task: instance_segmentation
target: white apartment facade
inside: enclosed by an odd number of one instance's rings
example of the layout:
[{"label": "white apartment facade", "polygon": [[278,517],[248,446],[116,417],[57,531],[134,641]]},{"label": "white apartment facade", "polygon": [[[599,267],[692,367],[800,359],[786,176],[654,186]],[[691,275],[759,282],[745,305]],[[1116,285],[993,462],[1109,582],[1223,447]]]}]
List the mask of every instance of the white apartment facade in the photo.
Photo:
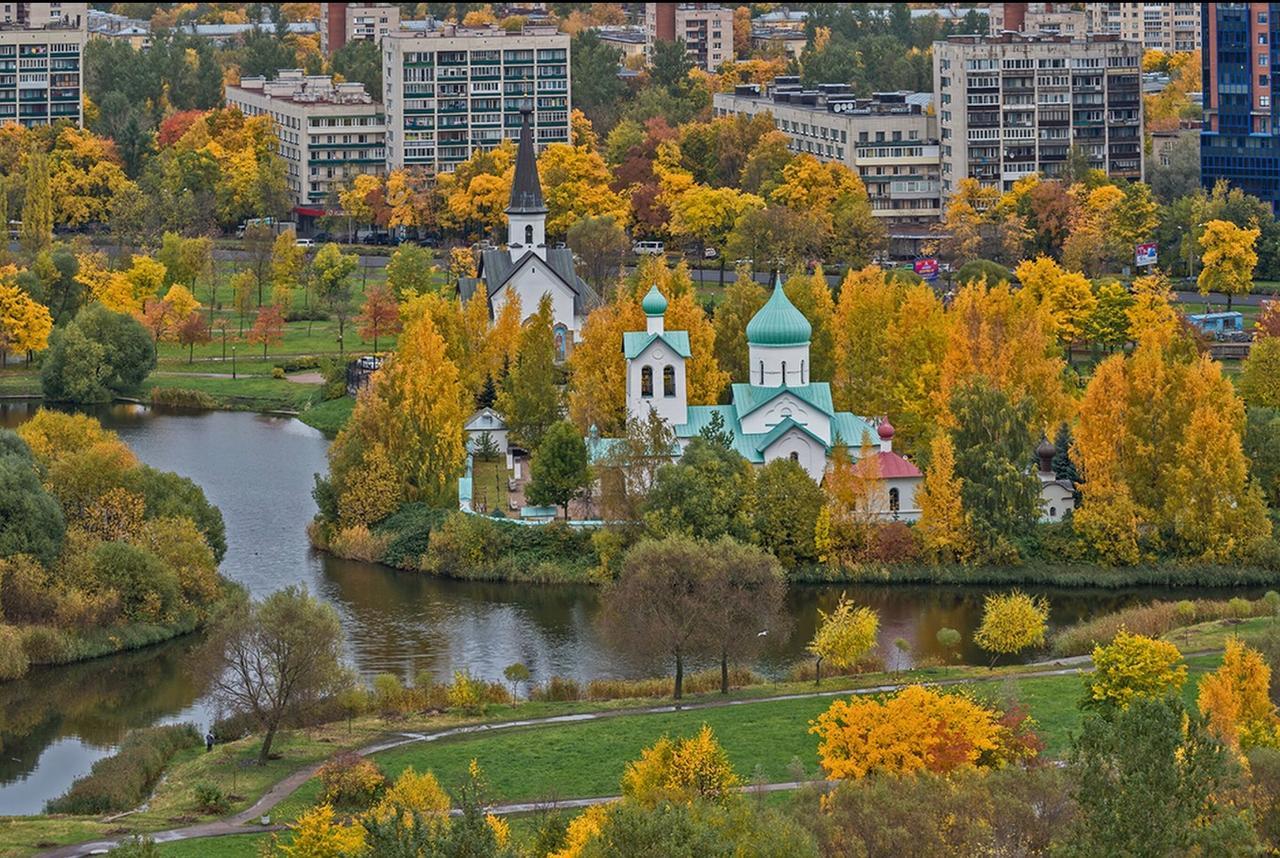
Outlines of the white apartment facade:
[{"label": "white apartment facade", "polygon": [[416,168],[432,174],[451,172],[475,151],[495,148],[505,139],[519,139],[523,107],[531,107],[535,144],[539,151],[548,144],[570,141],[570,93],[569,36],[550,26],[525,26],[522,31],[509,33],[497,27],[471,28],[449,25],[439,29],[421,32],[397,31],[383,39],[383,103],[386,113],[386,149],[388,169]]},{"label": "white apartment facade", "polygon": [[339,191],[357,174],[383,175],[386,162],[386,123],[382,107],[373,101],[360,82],[334,83],[330,76],[308,76],[296,70],[282,70],[274,81],[258,77],[242,79],[239,85],[226,86],[226,102],[248,115],[269,114],[275,123],[279,152],[286,165],[287,186],[298,209],[322,209],[331,192]]},{"label": "white apartment facade", "polygon": [[654,42],[683,40],[695,65],[709,72],[715,72],[723,63],[734,59],[734,9],[711,3],[645,3],[645,56],[651,60]]},{"label": "white apartment facade", "polygon": [[715,116],[771,114],[775,127],[788,137],[790,151],[811,154],[820,160],[841,163],[857,172],[866,186],[874,215],[895,232],[914,226],[926,226],[937,221],[941,213],[940,182],[940,150],[936,117],[928,112],[929,94],[879,93],[872,99],[858,99],[837,87],[824,87],[822,91],[802,91],[797,83],[776,85],[767,92],[754,85],[742,85],[733,93],[717,93],[712,97]]},{"label": "white apartment facade", "polygon": [[1201,49],[1201,4],[1165,2],[1156,3],[1109,2],[1085,4],[1085,10],[1090,17],[1090,32],[1119,35],[1121,39],[1141,42],[1146,49],[1156,49],[1168,52],[1188,52]]},{"label": "white apartment facade", "polygon": [[944,201],[966,177],[1006,190],[1019,178],[1039,171],[1052,178],[1061,174],[1072,147],[1079,147],[1091,166],[1117,177],[1141,179],[1143,166],[1141,74],[1142,45],[1111,35],[1090,36],[1084,39],[1006,33],[998,37],[954,36],[934,44],[934,82],[941,151],[941,188]]},{"label": "white apartment facade", "polygon": [[64,120],[82,126],[82,57],[87,38],[88,3],[0,3],[0,124],[14,122],[29,126],[45,125]]}]

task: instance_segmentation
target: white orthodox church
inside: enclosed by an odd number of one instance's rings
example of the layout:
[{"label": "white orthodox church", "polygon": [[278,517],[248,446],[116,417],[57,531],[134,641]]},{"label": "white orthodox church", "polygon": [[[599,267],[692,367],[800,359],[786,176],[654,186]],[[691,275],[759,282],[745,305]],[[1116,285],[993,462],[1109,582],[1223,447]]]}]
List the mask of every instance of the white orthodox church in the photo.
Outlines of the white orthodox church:
[{"label": "white orthodox church", "polygon": [[522,110],[523,120],[518,146],[510,201],[507,208],[508,234],[506,248],[483,251],[478,264],[477,278],[462,278],[459,282],[460,297],[465,301],[470,298],[479,284],[484,283],[488,291],[491,319],[495,318],[512,295],[518,296],[524,318],[535,313],[543,295],[550,295],[554,319],[553,326],[558,356],[564,358],[579,338],[586,316],[600,301],[595,291],[575,273],[573,252],[566,248],[548,248],[546,242],[546,208],[538,174],[529,109]]},{"label": "white orthodox church", "polygon": [[822,481],[832,449],[844,444],[853,458],[875,456],[878,476],[885,484],[885,517],[913,522],[920,514],[915,494],[923,477],[918,467],[892,450],[893,428],[887,420],[875,421],[834,409],[829,383],[810,379],[810,323],[788,299],[778,279],[770,298],[746,326],[751,379],[733,384],[731,405],[692,406],[687,403],[687,363],[691,356],[688,332],[665,330],[666,299],[654,286],[642,301],[647,330],[625,333],[622,344],[626,362],[626,398],[628,419],[645,419],[653,411],[671,426],[682,449],[719,415],[726,430],[732,434],[735,449],[755,465],[786,457],[798,463],[816,481]]}]

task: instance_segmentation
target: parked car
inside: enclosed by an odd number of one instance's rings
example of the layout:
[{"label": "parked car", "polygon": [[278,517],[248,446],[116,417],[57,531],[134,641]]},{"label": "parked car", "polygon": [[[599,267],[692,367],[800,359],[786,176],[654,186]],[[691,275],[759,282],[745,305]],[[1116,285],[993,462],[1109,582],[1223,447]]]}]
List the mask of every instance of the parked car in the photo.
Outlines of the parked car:
[{"label": "parked car", "polygon": [[301,248],[310,249],[314,248],[316,244],[315,240],[310,238],[298,238],[295,242],[296,246]]},{"label": "parked car", "polygon": [[636,255],[662,255],[665,251],[665,246],[663,242],[659,241],[637,241],[633,243],[632,252]]},{"label": "parked car", "polygon": [[358,359],[358,364],[361,369],[373,371],[379,369],[382,364],[382,358],[379,356],[373,356],[367,355]]},{"label": "parked car", "polygon": [[718,254],[714,247],[705,247],[703,254],[703,259],[713,259],[717,258]]},{"label": "parked car", "polygon": [[438,240],[433,237],[425,237],[418,240],[418,246],[426,248],[438,248],[439,244]]}]

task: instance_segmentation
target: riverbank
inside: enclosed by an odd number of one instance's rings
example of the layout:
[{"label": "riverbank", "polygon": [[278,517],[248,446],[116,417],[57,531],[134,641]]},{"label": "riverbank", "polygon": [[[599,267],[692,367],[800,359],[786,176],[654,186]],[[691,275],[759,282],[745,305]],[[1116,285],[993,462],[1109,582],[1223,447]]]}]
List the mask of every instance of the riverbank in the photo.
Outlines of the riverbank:
[{"label": "riverbank", "polygon": [[[292,732],[284,739],[283,758],[258,771],[238,768],[234,761],[252,759],[258,742],[253,737],[226,745],[214,754],[189,752],[179,759],[143,809],[114,819],[28,817],[0,820],[0,855],[25,856],[40,848],[101,837],[165,831],[165,838],[195,835],[220,837],[203,843],[200,850],[161,848],[161,854],[225,854],[231,838],[243,846],[246,826],[269,814],[272,826],[290,823],[320,800],[321,786],[313,776],[321,761],[338,751],[354,749],[370,757],[383,773],[393,777],[408,767],[433,772],[447,788],[463,782],[472,759],[484,769],[495,804],[520,806],[613,795],[626,764],[660,736],[689,736],[705,724],[711,726],[737,772],[750,773],[756,785],[818,780],[816,741],[806,726],[839,695],[887,693],[913,683],[944,685],[985,697],[994,693],[992,683],[999,683],[999,697],[1019,700],[1034,718],[1050,758],[1061,758],[1080,722],[1081,673],[1088,672],[1087,658],[1002,668],[942,667],[898,673],[880,673],[827,681],[819,690],[810,683],[780,683],[742,687],[727,694],[691,695],[678,706],[666,701],[634,698],[601,704],[530,702],[492,707],[483,717],[465,718],[448,712],[408,718],[393,725],[371,717]],[[225,825],[195,808],[194,788],[204,782],[237,793]],[[1196,653],[1187,658],[1191,677],[1182,696],[1194,702],[1198,680],[1221,661],[1218,653]],[[1219,639],[1226,626],[1218,621],[1178,632],[1176,643]],[[1231,625],[1232,630],[1247,637],[1260,633],[1270,618]],[[87,854],[71,849],[58,855]]]}]

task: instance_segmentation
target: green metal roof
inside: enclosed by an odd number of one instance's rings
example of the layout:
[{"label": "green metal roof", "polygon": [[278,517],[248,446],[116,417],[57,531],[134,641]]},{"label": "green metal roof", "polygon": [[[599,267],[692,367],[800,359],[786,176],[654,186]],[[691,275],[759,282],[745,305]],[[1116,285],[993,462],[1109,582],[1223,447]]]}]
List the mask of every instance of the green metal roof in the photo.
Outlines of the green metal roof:
[{"label": "green metal roof", "polygon": [[806,385],[794,386],[768,387],[743,383],[732,384],[733,404],[739,418],[744,417],[782,395],[789,393],[818,409],[828,416],[833,416],[835,412],[829,384],[825,382],[817,382]]},{"label": "green metal roof", "polygon": [[873,424],[863,418],[848,412],[838,412],[833,415],[832,426],[833,445],[837,437],[846,446],[856,448],[862,446],[864,437],[868,438],[868,443],[872,445],[878,445],[879,440],[876,428]]},{"label": "green metal roof", "polygon": [[812,331],[810,323],[786,296],[780,277],[775,277],[775,284],[770,298],[748,323],[746,331],[748,344],[763,346],[785,346],[804,345],[810,342]]},{"label": "green metal roof", "polygon": [[667,331],[661,334],[651,334],[644,332],[628,332],[624,333],[623,345],[625,358],[631,360],[637,357],[656,340],[661,340],[677,354],[686,359],[691,358],[691,350],[687,331]]},{"label": "green metal roof", "polygon": [[642,309],[646,316],[663,316],[668,306],[668,301],[658,289],[655,283],[642,300]]}]

